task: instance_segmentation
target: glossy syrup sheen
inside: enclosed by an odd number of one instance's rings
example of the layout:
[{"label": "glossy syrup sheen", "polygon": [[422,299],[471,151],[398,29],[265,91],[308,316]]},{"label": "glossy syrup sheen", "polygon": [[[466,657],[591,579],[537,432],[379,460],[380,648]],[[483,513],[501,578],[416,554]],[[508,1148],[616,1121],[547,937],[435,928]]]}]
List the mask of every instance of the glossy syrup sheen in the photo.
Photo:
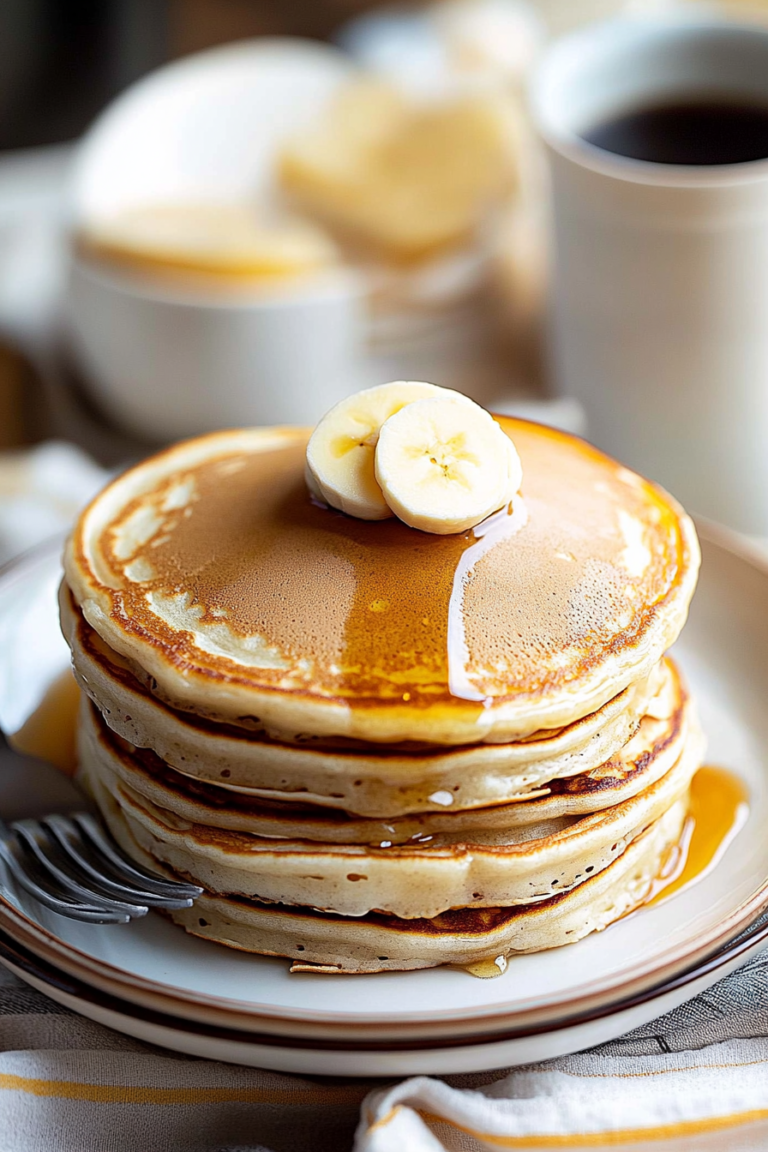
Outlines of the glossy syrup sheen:
[{"label": "glossy syrup sheen", "polygon": [[507,958],[502,955],[491,959],[482,960],[471,964],[463,965],[457,965],[469,974],[480,979],[494,979],[501,975],[506,971],[508,964]]},{"label": "glossy syrup sheen", "polygon": [[8,734],[8,740],[12,747],[23,754],[36,757],[52,764],[68,775],[74,775],[77,765],[76,742],[76,725],[80,693],[70,668],[66,669],[50,683],[36,707],[16,733]]},{"label": "glossy syrup sheen", "polygon": [[[679,844],[670,853],[641,908],[664,901],[703,878],[716,864],[748,816],[748,792],[741,778],[726,769],[704,765],[694,776],[691,786],[689,812]],[[502,975],[509,965],[504,957],[494,957],[461,967],[470,975],[483,979],[491,979]],[[627,915],[637,915],[637,909]]]},{"label": "glossy syrup sheen", "polygon": [[654,904],[667,899],[703,877],[715,866],[730,842],[743,825],[748,815],[748,792],[742,780],[735,774],[723,768],[712,766],[702,766],[694,777],[691,786],[689,813],[680,843],[667,860],[661,874],[655,882],[645,904]]},{"label": "glossy syrup sheen", "polygon": [[[175,485],[190,484],[188,505],[160,515],[156,532],[133,548],[130,532],[148,501],[143,497],[127,505],[102,535],[97,547],[115,593],[115,614],[125,628],[152,637],[170,662],[203,664],[213,672],[354,701],[398,699],[409,705],[449,698],[480,702],[490,697],[543,692],[571,682],[624,646],[638,644],[686,566],[677,513],[658,491],[581,442],[537,426],[501,420],[520,452],[524,471],[522,496],[486,524],[463,534],[441,536],[414,531],[395,519],[366,523],[312,502],[302,477],[306,437],[291,432],[284,448],[217,458],[170,477],[151,494],[156,510]],[[201,657],[194,636],[217,626],[228,634],[224,653]],[[187,600],[186,609],[171,622],[148,603],[147,595]],[[260,637],[277,658],[272,667],[239,654],[252,637]]]}]

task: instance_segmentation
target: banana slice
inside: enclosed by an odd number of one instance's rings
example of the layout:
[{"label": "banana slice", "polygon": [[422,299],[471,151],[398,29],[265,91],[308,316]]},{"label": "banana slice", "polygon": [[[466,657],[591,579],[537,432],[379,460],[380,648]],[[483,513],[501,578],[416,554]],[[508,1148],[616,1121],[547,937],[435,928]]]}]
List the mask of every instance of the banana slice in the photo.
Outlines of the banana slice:
[{"label": "banana slice", "polygon": [[399,518],[411,527],[437,534],[457,533],[475,525],[510,501],[521,485],[522,469],[514,446],[490,414],[472,402],[461,405],[435,397],[416,400],[388,419],[381,428],[375,453],[375,476],[387,503]]},{"label": "banana slice", "polygon": [[308,273],[335,264],[338,255],[335,245],[319,228],[302,220],[261,218],[248,205],[191,203],[163,203],[127,209],[84,230],[80,237],[81,246],[94,257],[158,273],[179,273],[238,278],[280,277]]},{"label": "banana slice", "polygon": [[327,504],[357,518],[369,520],[387,519],[394,514],[385,500],[374,473],[374,456],[381,426],[392,416],[411,403],[426,398],[440,397],[442,402],[475,406],[473,402],[460,393],[425,382],[397,381],[362,391],[339,402],[319,422],[308,443],[306,459],[306,482],[311,492]]}]

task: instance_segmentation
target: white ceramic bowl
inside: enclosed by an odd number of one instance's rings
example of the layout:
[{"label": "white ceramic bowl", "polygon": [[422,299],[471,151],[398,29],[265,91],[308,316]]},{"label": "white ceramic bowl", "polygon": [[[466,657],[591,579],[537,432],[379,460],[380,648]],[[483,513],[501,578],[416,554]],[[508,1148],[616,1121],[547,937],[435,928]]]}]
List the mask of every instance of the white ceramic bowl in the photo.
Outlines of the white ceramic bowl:
[{"label": "white ceramic bowl", "polygon": [[[247,423],[309,423],[358,385],[365,330],[363,285],[349,270],[338,270],[251,291],[225,292],[165,284],[92,264],[72,252],[65,317],[74,356],[97,403],[119,424],[156,441]],[[269,201],[274,154],[286,134],[305,125],[350,73],[352,65],[334,48],[299,40],[263,39],[226,46],[171,64],[131,87],[99,118],[80,145],[70,192],[72,228],[77,231],[133,206],[161,203]]]},{"label": "white ceramic bowl", "polygon": [[255,424],[313,424],[336,402],[359,387],[365,319],[363,294],[354,275],[340,272],[298,292],[257,298],[201,299],[160,289],[104,271],[74,259],[69,275],[68,310],[71,346],[91,392],[105,413],[123,427],[153,441],[190,436],[218,428]]}]

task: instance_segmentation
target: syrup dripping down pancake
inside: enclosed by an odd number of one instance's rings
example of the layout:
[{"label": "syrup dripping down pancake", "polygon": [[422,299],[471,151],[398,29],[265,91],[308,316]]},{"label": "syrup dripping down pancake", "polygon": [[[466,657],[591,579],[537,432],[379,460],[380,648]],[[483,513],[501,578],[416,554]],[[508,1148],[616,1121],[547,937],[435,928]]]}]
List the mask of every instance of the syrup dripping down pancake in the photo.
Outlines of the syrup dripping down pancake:
[{"label": "syrup dripping down pancake", "polygon": [[178,446],[139,465],[109,485],[82,515],[66,549],[66,580],[89,625],[146,678],[152,692],[175,707],[230,724],[377,742],[417,741],[452,745],[522,739],[542,729],[563,727],[597,710],[631,684],[647,677],[683,625],[699,567],[695,533],[683,510],[662,491],[575,438],[530,423],[499,418],[522,459],[527,519],[511,515],[482,537],[477,530],[439,538],[394,521],[363,522],[312,503],[303,479],[306,430],[272,429],[219,433]]},{"label": "syrup dripping down pancake", "polygon": [[645,716],[631,739],[607,761],[588,772],[553,781],[528,798],[522,797],[511,803],[457,810],[445,809],[377,819],[357,817],[340,809],[313,806],[295,799],[286,802],[235,792],[177,773],[150,749],[138,748],[112,733],[92,703],[85,701],[80,733],[80,762],[108,773],[114,784],[119,780],[140,797],[190,823],[271,838],[377,846],[427,841],[444,832],[470,837],[473,831],[502,831],[574,817],[612,807],[640,793],[669,771],[679,759],[690,734],[692,706],[670,661],[668,695],[672,698],[662,714]]}]

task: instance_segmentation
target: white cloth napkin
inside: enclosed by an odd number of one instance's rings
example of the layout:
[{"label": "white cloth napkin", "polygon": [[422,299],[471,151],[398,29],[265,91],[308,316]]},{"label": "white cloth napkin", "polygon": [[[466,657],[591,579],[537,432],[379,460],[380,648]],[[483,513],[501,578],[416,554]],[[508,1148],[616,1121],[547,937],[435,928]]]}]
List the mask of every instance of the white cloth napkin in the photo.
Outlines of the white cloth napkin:
[{"label": "white cloth napkin", "polygon": [[585,1053],[521,1069],[435,1079],[421,1077],[390,1085],[294,1076],[194,1059],[146,1045],[78,1016],[0,970],[0,1152],[260,1152],[413,1152],[484,1152],[488,1149],[625,1149],[634,1152],[763,1152],[768,1146],[768,956],[760,956],[687,1005],[624,1038]]},{"label": "white cloth napkin", "polygon": [[15,555],[67,529],[77,513],[106,482],[109,475],[72,444],[56,441],[49,441],[31,449],[0,453],[0,563],[4,563]]},{"label": "white cloth napkin", "polygon": [[370,1097],[364,1104],[354,1152],[444,1152],[449,1149],[511,1149],[696,1147],[728,1152],[738,1148],[768,1148],[768,1039],[764,1037],[713,1045],[701,1051],[630,1058],[599,1053],[578,1055],[534,1068],[514,1071],[480,1090],[462,1090],[429,1078],[412,1079]]}]

